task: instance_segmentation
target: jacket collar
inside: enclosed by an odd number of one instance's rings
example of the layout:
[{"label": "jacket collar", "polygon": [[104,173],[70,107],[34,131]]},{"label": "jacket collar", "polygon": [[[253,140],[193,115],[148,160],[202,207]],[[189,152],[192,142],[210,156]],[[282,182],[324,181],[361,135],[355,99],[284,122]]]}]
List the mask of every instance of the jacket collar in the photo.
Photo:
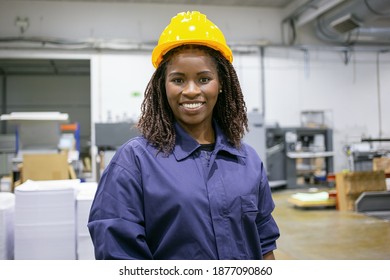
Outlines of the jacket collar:
[{"label": "jacket collar", "polygon": [[[183,160],[189,156],[200,147],[200,144],[193,138],[182,128],[178,122],[175,122],[176,141],[173,153],[177,161]],[[215,130],[216,139],[215,152],[224,151],[236,156],[241,157],[246,157],[246,151],[243,145],[238,149],[233,146],[229,143],[227,138],[215,120],[213,120],[213,126]]]}]

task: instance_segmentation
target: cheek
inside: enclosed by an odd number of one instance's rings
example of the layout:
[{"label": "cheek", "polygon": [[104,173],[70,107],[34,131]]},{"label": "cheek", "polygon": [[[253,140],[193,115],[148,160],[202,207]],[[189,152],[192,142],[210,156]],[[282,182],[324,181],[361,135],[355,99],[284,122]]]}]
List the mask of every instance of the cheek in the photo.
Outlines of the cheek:
[{"label": "cheek", "polygon": [[211,85],[207,86],[204,90],[204,92],[207,92],[208,98],[211,101],[217,102],[215,101],[218,99],[219,93],[219,87],[218,83],[214,83]]},{"label": "cheek", "polygon": [[176,95],[181,92],[181,88],[180,86],[173,83],[171,83],[167,82],[166,84],[165,82],[165,90],[167,95]]}]

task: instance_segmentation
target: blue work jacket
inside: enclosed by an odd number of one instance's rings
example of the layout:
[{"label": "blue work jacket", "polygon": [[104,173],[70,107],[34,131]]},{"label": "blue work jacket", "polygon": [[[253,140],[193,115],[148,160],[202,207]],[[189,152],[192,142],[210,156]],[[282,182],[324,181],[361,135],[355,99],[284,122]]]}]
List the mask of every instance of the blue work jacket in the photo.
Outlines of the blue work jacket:
[{"label": "blue work jacket", "polygon": [[176,142],[173,152],[168,155],[159,152],[142,137],[133,138],[119,149],[102,175],[90,214],[88,226],[95,249],[95,259],[261,259],[264,254],[276,249],[276,240],[279,236],[279,230],[271,214],[274,206],[264,166],[256,152],[250,146],[243,144],[238,150],[232,146],[216,123],[214,123],[216,138],[215,149],[211,152],[202,151],[199,144],[176,123]]}]

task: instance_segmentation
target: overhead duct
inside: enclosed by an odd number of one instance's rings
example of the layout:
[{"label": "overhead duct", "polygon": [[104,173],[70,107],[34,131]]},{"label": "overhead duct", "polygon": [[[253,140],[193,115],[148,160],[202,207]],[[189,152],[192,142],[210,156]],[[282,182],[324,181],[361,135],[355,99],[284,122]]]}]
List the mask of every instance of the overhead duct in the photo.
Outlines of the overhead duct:
[{"label": "overhead duct", "polygon": [[333,29],[339,33],[343,34],[351,31],[356,28],[359,28],[361,25],[362,24],[358,21],[360,20],[355,19],[353,15],[349,14],[344,16],[339,19],[334,21],[330,24]]},{"label": "overhead duct", "polygon": [[[348,0],[317,18],[316,23],[317,36],[322,40],[335,43],[347,43],[351,44],[355,43],[370,44],[390,44],[390,0]],[[383,19],[387,19],[384,27],[379,27],[375,26],[376,22]]]},{"label": "overhead duct", "polygon": [[368,43],[385,44],[389,44],[390,42],[390,28],[370,27],[363,27],[358,30],[358,39],[359,43]]}]

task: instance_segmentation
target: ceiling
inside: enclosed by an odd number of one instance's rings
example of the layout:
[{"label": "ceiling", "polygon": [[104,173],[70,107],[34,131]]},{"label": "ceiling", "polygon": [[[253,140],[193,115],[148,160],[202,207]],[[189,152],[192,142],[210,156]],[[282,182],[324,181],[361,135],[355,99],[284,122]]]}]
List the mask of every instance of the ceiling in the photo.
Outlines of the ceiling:
[{"label": "ceiling", "polygon": [[[180,4],[203,5],[229,6],[263,7],[267,7],[282,8],[286,7],[290,3],[295,0],[44,0],[50,2],[58,1],[65,2],[100,2],[113,3],[117,2],[128,3],[145,3],[168,4]],[[41,0],[29,0],[32,1],[43,1]],[[16,1],[26,1],[24,0],[13,0]]]}]

